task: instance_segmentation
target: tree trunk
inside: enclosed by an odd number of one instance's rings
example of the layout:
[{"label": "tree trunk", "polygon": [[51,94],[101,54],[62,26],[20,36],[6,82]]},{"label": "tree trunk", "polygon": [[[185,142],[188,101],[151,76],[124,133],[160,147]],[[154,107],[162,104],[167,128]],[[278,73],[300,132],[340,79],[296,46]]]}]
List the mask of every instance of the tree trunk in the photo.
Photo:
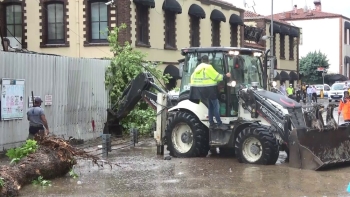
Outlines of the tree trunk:
[{"label": "tree trunk", "polygon": [[63,176],[68,173],[76,162],[75,156],[83,157],[92,159],[96,164],[98,157],[93,156],[88,154],[84,151],[73,147],[66,141],[60,138],[53,136],[36,136],[39,147],[36,152],[31,154],[26,157],[22,158],[19,163],[13,166],[0,166],[0,177],[3,178],[4,184],[3,188],[0,185],[0,196],[19,196],[19,190],[25,185],[30,183],[34,180],[41,176],[45,179],[51,179],[57,177]]}]

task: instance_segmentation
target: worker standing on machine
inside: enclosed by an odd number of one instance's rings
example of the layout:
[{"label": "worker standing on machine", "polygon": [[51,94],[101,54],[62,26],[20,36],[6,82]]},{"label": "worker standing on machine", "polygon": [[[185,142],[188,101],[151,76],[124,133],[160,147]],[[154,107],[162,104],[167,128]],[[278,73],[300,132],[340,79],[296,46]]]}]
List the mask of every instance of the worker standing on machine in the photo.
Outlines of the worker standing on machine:
[{"label": "worker standing on machine", "polygon": [[340,115],[342,111],[343,115],[344,122],[349,123],[350,123],[350,100],[349,93],[348,91],[344,91],[344,98],[340,100],[338,112],[338,115]]},{"label": "worker standing on machine", "polygon": [[[205,55],[201,57],[202,63],[198,65],[191,76],[190,99],[191,101],[208,100],[208,114],[210,126],[209,128],[227,129],[222,123],[220,116],[220,106],[218,98],[218,82],[223,81],[224,75],[217,72],[209,62],[209,56]],[[232,74],[228,73],[225,76],[230,79],[231,75]],[[215,117],[217,124],[215,128],[215,126],[213,117]]]}]

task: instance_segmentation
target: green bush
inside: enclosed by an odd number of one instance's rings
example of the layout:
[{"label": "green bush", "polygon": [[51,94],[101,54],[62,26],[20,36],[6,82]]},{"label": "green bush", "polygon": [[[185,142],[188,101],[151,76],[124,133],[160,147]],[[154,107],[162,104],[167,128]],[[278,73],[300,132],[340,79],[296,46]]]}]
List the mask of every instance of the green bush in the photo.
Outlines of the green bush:
[{"label": "green bush", "polygon": [[[115,55],[111,60],[111,65],[106,69],[105,83],[109,90],[111,104],[116,106],[117,109],[122,99],[122,94],[132,79],[142,72],[147,71],[151,73],[155,78],[159,79],[159,81],[168,82],[169,75],[163,76],[162,72],[157,68],[159,64],[155,64],[145,61],[146,55],[140,51],[134,50],[128,42],[121,46],[118,41],[118,36],[120,32],[126,29],[126,25],[122,24],[120,27],[116,27],[109,32],[108,40],[111,48],[111,52]],[[140,101],[128,115],[128,116],[121,120],[121,126],[128,131],[132,128],[138,129],[140,133],[149,132],[151,129],[156,119],[156,112],[144,102]],[[160,84],[157,80],[156,83]]]}]

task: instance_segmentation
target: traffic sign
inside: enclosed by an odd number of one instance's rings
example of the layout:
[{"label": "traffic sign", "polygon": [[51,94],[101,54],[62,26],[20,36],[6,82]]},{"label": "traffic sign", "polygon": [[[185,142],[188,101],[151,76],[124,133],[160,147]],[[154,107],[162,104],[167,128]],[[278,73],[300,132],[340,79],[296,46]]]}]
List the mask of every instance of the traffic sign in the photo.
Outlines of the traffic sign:
[{"label": "traffic sign", "polygon": [[323,72],[324,70],[324,68],[323,67],[319,67],[318,66],[317,71],[319,71]]}]

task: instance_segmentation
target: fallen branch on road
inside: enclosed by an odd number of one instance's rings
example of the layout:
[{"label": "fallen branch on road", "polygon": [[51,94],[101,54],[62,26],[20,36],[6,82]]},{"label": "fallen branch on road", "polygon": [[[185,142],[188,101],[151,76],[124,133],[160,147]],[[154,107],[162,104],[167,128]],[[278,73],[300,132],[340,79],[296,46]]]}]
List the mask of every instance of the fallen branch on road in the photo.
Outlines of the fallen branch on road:
[{"label": "fallen branch on road", "polygon": [[0,196],[19,196],[19,190],[25,185],[30,183],[41,175],[44,179],[50,179],[66,175],[77,162],[76,159],[79,158],[91,159],[95,165],[101,166],[98,163],[99,157],[90,154],[81,149],[76,148],[70,145],[69,142],[61,138],[54,136],[41,136],[37,135],[34,139],[38,142],[39,148],[33,153],[29,154],[18,162],[18,164],[11,166],[0,166],[0,176],[2,179],[2,183],[0,186]]}]

